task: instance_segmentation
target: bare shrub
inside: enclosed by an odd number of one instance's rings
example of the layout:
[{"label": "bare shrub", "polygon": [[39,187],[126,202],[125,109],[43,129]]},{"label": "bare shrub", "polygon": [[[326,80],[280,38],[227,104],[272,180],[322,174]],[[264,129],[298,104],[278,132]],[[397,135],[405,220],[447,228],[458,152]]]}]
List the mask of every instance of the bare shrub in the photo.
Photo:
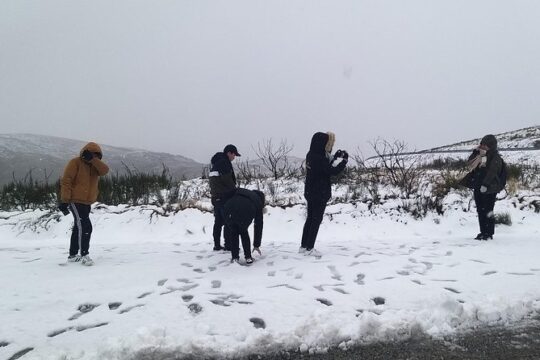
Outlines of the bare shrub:
[{"label": "bare shrub", "polygon": [[257,156],[261,161],[264,167],[270,171],[275,180],[276,180],[283,176],[288,168],[290,167],[287,156],[293,150],[293,146],[287,144],[287,141],[282,139],[278,145],[274,144],[272,139],[263,140],[263,142],[258,144],[257,149],[254,150]]},{"label": "bare shrub", "polygon": [[376,167],[384,171],[384,175],[388,178],[389,182],[400,189],[405,197],[409,197],[413,193],[417,192],[420,180],[424,175],[426,170],[417,165],[420,158],[416,153],[409,151],[408,146],[402,141],[396,140],[392,142],[379,138],[370,143],[377,156],[372,159],[376,162]]}]

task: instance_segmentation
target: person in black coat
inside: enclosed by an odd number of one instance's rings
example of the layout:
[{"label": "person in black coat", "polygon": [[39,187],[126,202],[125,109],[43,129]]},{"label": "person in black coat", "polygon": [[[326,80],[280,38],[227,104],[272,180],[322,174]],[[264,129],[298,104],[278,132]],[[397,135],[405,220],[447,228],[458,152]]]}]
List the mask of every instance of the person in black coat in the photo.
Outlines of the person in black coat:
[{"label": "person in black coat", "polygon": [[503,165],[503,161],[497,149],[497,141],[494,135],[487,135],[482,138],[479,146],[473,151],[468,160],[468,164],[470,171],[462,181],[461,184],[470,188],[473,190],[475,203],[477,209],[480,232],[475,238],[477,240],[487,240],[493,238],[495,225],[494,208],[496,200],[496,195],[502,188],[501,180],[499,176]]},{"label": "person in black coat", "polygon": [[307,201],[307,218],[303,228],[301,246],[299,252],[307,255],[322,256],[314,247],[319,228],[322,221],[327,203],[331,197],[331,176],[341,173],[344,169],[348,160],[348,154],[346,151],[338,150],[333,157],[331,154],[333,145],[335,141],[335,135],[330,132],[326,133],[318,132],[313,135],[311,142],[310,149],[306,157],[306,166],[307,170],[305,183],[304,194]]},{"label": "person in black coat", "polygon": [[263,225],[263,211],[265,204],[265,196],[261,191],[238,188],[235,193],[225,204],[223,208],[223,212],[226,224],[230,230],[230,242],[232,258],[231,262],[239,262],[239,236],[241,239],[247,265],[253,263],[251,252],[251,244],[248,229],[251,223],[254,221],[254,251],[261,253],[259,248],[261,244]]},{"label": "person in black coat", "polygon": [[[230,250],[229,241],[229,230],[225,224],[223,216],[223,207],[225,203],[234,193],[236,189],[236,179],[232,163],[236,156],[241,156],[238,152],[236,146],[230,144],[225,147],[223,152],[219,152],[214,155],[211,160],[211,168],[209,174],[209,180],[211,196],[211,202],[214,207],[214,218],[213,235],[214,245],[213,250],[218,251],[223,249]],[[224,249],[220,244],[221,230],[224,226]]]}]

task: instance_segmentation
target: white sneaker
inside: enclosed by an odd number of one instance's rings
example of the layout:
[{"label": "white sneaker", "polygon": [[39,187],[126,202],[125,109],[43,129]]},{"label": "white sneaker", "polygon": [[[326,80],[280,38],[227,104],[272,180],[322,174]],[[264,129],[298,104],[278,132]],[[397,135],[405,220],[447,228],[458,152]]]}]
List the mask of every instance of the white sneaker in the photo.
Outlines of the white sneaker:
[{"label": "white sneaker", "polygon": [[319,251],[314,248],[306,252],[305,255],[308,256],[313,256],[317,258],[318,258],[322,257],[322,253],[319,252]]},{"label": "white sneaker", "polygon": [[77,254],[78,255],[72,255],[68,256],[67,261],[70,262],[77,262],[81,261],[81,256]]},{"label": "white sneaker", "polygon": [[90,266],[94,265],[94,264],[93,260],[88,256],[90,255],[84,255],[86,256],[82,256],[81,260],[81,264],[83,265]]},{"label": "white sneaker", "polygon": [[305,254],[307,251],[307,249],[303,247],[300,247],[298,253],[303,254]]}]

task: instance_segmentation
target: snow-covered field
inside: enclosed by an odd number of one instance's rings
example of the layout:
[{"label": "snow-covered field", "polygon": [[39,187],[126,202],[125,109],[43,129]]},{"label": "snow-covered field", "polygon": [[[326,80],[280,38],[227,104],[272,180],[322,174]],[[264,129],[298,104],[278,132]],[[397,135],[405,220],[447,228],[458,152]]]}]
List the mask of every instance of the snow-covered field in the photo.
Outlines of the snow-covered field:
[{"label": "snow-covered field", "polygon": [[0,359],[9,358],[21,350],[29,350],[21,359],[127,359],[141,349],[203,355],[235,356],[279,350],[323,351],[329,346],[346,347],[359,342],[405,338],[416,332],[424,332],[436,336],[486,324],[507,324],[540,312],[540,215],[530,210],[518,210],[507,200],[496,203],[496,212],[507,212],[512,216],[513,226],[498,226],[494,241],[482,242],[472,240],[478,231],[475,212],[448,210],[444,216],[432,215],[416,221],[407,215],[367,212],[362,204],[337,204],[329,207],[317,241],[317,247],[324,255],[318,259],[297,254],[306,209],[302,206],[271,208],[265,216],[262,254],[251,267],[229,264],[229,253],[213,253],[211,240],[212,214],[190,209],[165,217],[149,217],[150,209],[143,207],[95,209],[92,218],[95,227],[90,252],[97,265],[90,267],[65,262],[72,218],[66,217],[37,232],[25,230],[19,225],[42,214],[38,211],[15,214],[0,213],[0,290]]}]

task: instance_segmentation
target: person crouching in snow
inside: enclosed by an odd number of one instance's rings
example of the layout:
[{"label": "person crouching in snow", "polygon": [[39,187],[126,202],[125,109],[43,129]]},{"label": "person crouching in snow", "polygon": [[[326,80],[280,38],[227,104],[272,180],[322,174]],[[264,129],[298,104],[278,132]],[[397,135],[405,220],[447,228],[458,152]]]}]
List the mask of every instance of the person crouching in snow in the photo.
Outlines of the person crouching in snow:
[{"label": "person crouching in snow", "polygon": [[240,236],[245,258],[247,264],[252,264],[253,260],[251,254],[251,244],[248,229],[251,223],[254,221],[254,251],[261,254],[260,248],[262,239],[263,221],[263,211],[265,204],[265,195],[262,191],[238,188],[235,193],[224,205],[224,218],[230,232],[231,250],[232,257],[231,263],[239,263],[239,238]]},{"label": "person crouching in snow", "polygon": [[316,239],[320,225],[322,221],[327,203],[331,196],[331,176],[339,174],[344,170],[348,160],[348,154],[346,151],[338,150],[333,157],[331,154],[335,139],[334,133],[330,132],[324,133],[318,132],[313,135],[311,142],[310,149],[306,157],[306,174],[304,194],[307,201],[307,217],[303,229],[301,244],[299,252],[308,255],[320,257],[321,253],[314,248]]},{"label": "person crouching in snow", "polygon": [[59,210],[68,215],[70,210],[74,218],[74,225],[72,230],[68,260],[70,262],[80,262],[85,265],[93,265],[93,261],[89,256],[89,246],[92,229],[92,225],[89,216],[91,208],[91,204],[97,201],[99,177],[108,174],[109,168],[102,160],[102,151],[99,145],[91,141],[81,149],[80,156],[70,160],[66,166],[60,183],[61,189]]},{"label": "person crouching in snow", "polygon": [[475,238],[475,240],[484,240],[493,239],[495,224],[494,207],[496,199],[496,194],[505,187],[500,178],[501,171],[504,165],[501,157],[497,149],[497,141],[494,135],[487,135],[482,138],[479,146],[473,151],[468,160],[468,164],[470,172],[461,180],[460,184],[470,188],[474,191],[474,198],[478,216],[480,232]]}]

